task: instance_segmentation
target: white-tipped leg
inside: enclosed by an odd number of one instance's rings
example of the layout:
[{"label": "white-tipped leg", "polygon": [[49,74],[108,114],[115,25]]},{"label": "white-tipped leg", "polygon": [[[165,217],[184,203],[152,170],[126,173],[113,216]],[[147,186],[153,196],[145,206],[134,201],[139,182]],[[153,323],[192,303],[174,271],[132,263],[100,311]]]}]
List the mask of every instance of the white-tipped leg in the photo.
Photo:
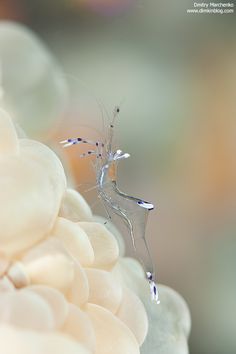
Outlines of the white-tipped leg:
[{"label": "white-tipped leg", "polygon": [[95,141],[89,140],[80,137],[76,138],[70,138],[59,142],[64,146],[62,147],[68,147],[73,145],[82,144],[80,143],[87,144],[99,147],[104,147],[104,143],[98,142],[100,141]]},{"label": "white-tipped leg", "polygon": [[81,138],[71,138],[64,140],[59,143],[63,145],[63,147],[70,147],[70,146],[78,144],[83,142],[83,139]]},{"label": "white-tipped leg", "polygon": [[160,304],[158,289],[156,284],[153,280],[153,276],[151,272],[146,272],[147,279],[149,283],[151,296],[152,301],[157,302],[155,303]]},{"label": "white-tipped leg", "polygon": [[72,143],[74,142],[68,141],[70,139],[66,140],[60,141],[60,144],[64,145],[62,146],[64,147],[68,147],[74,144]]},{"label": "white-tipped leg", "polygon": [[155,303],[160,304],[159,295],[158,291],[157,286],[152,280],[150,283],[149,281],[150,286],[150,290],[152,299],[152,301],[157,302]]},{"label": "white-tipped leg", "polygon": [[116,160],[125,159],[131,156],[129,155],[131,154],[125,153],[123,153],[122,150],[118,149],[113,155],[113,159]]},{"label": "white-tipped leg", "polygon": [[[75,144],[71,142],[67,142],[63,144],[63,146],[64,148],[69,147]],[[61,143],[62,143],[62,142],[61,141]]]}]

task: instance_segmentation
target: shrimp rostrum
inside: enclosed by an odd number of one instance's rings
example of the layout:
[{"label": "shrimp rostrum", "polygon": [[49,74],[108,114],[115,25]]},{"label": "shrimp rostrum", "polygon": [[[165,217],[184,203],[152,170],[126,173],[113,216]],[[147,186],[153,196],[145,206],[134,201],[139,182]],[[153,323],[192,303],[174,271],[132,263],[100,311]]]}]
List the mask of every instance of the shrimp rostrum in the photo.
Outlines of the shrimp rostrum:
[{"label": "shrimp rostrum", "polygon": [[61,142],[65,148],[77,144],[88,144],[93,148],[82,154],[81,157],[95,155],[96,158],[95,163],[98,194],[103,202],[105,209],[109,208],[123,220],[128,227],[131,236],[132,242],[136,257],[141,263],[144,269],[148,283],[149,283],[152,300],[159,303],[158,289],[155,280],[155,274],[151,257],[145,236],[146,225],[149,211],[153,210],[154,208],[153,204],[139,198],[131,196],[119,190],[117,183],[117,169],[119,161],[126,159],[130,156],[128,153],[124,153],[121,149],[113,150],[113,139],[115,119],[121,109],[116,108],[111,121],[108,127],[107,138],[106,142],[93,141],[79,137],[77,138],[70,138]]}]

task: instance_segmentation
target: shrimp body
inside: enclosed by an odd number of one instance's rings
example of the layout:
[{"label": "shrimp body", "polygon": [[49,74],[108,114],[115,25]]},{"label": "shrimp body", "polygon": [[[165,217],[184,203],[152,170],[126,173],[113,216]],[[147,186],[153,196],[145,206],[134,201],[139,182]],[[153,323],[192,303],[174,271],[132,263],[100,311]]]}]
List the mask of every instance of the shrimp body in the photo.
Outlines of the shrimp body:
[{"label": "shrimp body", "polygon": [[153,204],[136,197],[131,196],[119,190],[117,183],[117,170],[119,161],[127,158],[131,155],[124,153],[119,149],[113,152],[112,145],[114,120],[120,109],[116,109],[112,121],[109,126],[108,133],[108,138],[106,142],[95,142],[81,138],[68,139],[63,141],[64,146],[67,147],[75,144],[84,143],[92,145],[95,150],[88,150],[87,153],[82,154],[81,157],[92,155],[96,155],[96,159],[95,168],[97,172],[97,186],[99,196],[103,202],[105,209],[110,209],[123,220],[128,227],[131,237],[134,250],[137,258],[141,263],[143,267],[150,286],[151,296],[153,300],[159,303],[158,290],[155,281],[155,275],[152,260],[145,237],[146,224],[149,211],[154,209]]}]

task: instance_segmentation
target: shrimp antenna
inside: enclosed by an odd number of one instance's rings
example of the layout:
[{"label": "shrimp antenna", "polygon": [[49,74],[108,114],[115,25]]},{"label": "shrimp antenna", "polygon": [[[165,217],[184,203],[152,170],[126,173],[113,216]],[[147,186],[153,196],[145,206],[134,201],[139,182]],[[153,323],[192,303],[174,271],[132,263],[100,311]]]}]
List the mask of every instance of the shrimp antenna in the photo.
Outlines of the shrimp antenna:
[{"label": "shrimp antenna", "polygon": [[115,106],[114,110],[113,111],[112,119],[110,121],[108,132],[108,140],[107,147],[108,153],[111,153],[112,149],[113,140],[114,132],[114,127],[115,121],[119,113],[120,113],[121,105],[123,105],[125,99],[123,98],[118,106]]}]

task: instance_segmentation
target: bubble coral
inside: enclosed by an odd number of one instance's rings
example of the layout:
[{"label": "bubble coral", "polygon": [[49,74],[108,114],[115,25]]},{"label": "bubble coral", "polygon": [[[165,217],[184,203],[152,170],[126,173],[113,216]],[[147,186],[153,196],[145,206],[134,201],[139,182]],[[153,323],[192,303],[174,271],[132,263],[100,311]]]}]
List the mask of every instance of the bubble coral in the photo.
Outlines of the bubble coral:
[{"label": "bubble coral", "polygon": [[119,256],[119,248],[117,238],[101,222],[94,218],[89,207],[81,195],[75,191],[67,188],[63,167],[57,156],[46,146],[36,141],[18,138],[10,117],[5,111],[0,110],[0,196],[2,204],[0,216],[0,339],[0,351],[13,354],[28,353],[67,353],[136,354],[141,352],[154,353],[158,348],[158,353],[187,353],[187,338],[190,326],[188,309],[180,296],[166,287],[160,287],[162,304],[158,306],[151,303],[147,286],[142,268],[136,261]]},{"label": "bubble coral", "polygon": [[188,354],[187,340],[190,329],[190,318],[187,306],[182,298],[177,293],[165,286],[159,286],[161,305],[150,302],[149,288],[145,278],[143,269],[137,261],[124,257],[124,245],[122,238],[112,224],[105,226],[101,217],[94,216],[84,198],[75,190],[68,188],[63,166],[55,153],[42,143],[18,136],[15,127],[8,113],[0,108],[0,198],[1,202],[0,225],[0,353],[15,354],[50,354],[54,353],[81,354]]}]

